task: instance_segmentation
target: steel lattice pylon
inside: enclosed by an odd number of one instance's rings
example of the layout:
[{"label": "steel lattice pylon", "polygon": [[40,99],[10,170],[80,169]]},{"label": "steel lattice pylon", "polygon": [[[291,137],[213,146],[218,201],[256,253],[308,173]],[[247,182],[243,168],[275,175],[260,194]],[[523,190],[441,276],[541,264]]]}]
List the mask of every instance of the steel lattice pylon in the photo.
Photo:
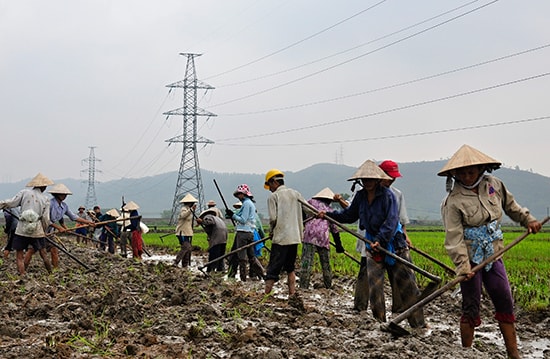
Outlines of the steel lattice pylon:
[{"label": "steel lattice pylon", "polygon": [[88,180],[83,182],[88,184],[86,200],[85,201],[85,207],[90,210],[93,206],[97,205],[97,200],[95,190],[95,183],[97,183],[95,180],[95,173],[102,171],[96,170],[95,165],[96,161],[102,161],[96,158],[94,151],[95,146],[89,146],[90,150],[89,157],[81,161],[88,163],[88,169],[82,170],[80,172],[88,172]]},{"label": "steel lattice pylon", "polygon": [[179,54],[187,57],[187,63],[184,79],[166,86],[170,88],[183,88],[183,107],[163,113],[164,115],[173,116],[183,116],[183,134],[165,141],[171,143],[183,143],[183,148],[179,171],[173,203],[170,221],[171,225],[175,223],[181,206],[180,201],[187,193],[191,193],[198,201],[198,208],[204,208],[204,196],[197,148],[197,144],[201,143],[206,145],[214,143],[213,141],[199,137],[197,133],[197,116],[203,116],[212,117],[216,115],[197,107],[197,89],[214,89],[214,87],[201,82],[196,77],[194,58],[201,54],[183,53]]}]

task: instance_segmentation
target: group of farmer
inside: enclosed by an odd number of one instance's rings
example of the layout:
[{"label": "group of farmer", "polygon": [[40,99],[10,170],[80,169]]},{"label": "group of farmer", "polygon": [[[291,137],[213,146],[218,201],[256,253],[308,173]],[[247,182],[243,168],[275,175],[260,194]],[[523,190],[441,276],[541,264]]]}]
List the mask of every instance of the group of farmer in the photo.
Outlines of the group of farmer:
[{"label": "group of farmer", "polygon": [[[296,278],[295,265],[299,244],[302,244],[302,266],[300,272],[300,287],[308,289],[314,253],[318,253],[321,263],[324,287],[330,288],[332,278],[329,261],[330,234],[337,253],[346,253],[341,243],[336,224],[358,222],[357,250],[362,253],[353,307],[357,310],[365,310],[370,302],[373,318],[385,323],[384,276],[387,271],[392,291],[392,313],[404,312],[419,300],[421,293],[416,283],[409,251],[411,244],[405,228],[409,222],[402,193],[391,185],[401,175],[397,164],[389,159],[379,164],[367,159],[348,180],[353,182],[352,188],[353,196],[350,203],[326,187],[306,202],[300,193],[286,186],[283,173],[275,168],[266,173],[264,187],[272,192],[268,199],[269,238],[273,241],[265,276],[265,294],[270,293],[282,272],[287,272],[289,296],[296,295]],[[446,178],[447,195],[440,206],[445,230],[445,247],[456,268],[454,273],[461,278],[462,310],[460,321],[461,342],[464,347],[472,347],[475,328],[480,325],[480,302],[483,285],[493,303],[497,322],[504,339],[508,357],[519,358],[515,327],[514,303],[502,256],[491,258],[503,248],[503,236],[501,226],[504,214],[525,227],[529,233],[537,233],[543,226],[528,210],[517,203],[502,181],[490,174],[502,164],[471,146],[463,145],[437,174]],[[238,212],[226,210],[226,217],[236,223],[236,249],[253,243],[256,224],[253,196],[246,183],[238,186],[234,194],[244,204]],[[246,266],[255,267],[254,254],[247,249],[238,254],[241,277],[246,278]],[[422,309],[419,305],[407,318],[411,327],[427,327]],[[223,250],[219,250],[216,255],[209,257],[209,262],[223,255]],[[336,202],[341,208],[337,210],[330,206]]]},{"label": "group of farmer", "polygon": [[[340,224],[358,222],[357,247],[361,257],[355,293],[354,310],[366,310],[369,303],[375,319],[385,323],[384,277],[387,272],[392,291],[392,313],[405,312],[419,300],[421,293],[416,283],[409,251],[411,244],[405,228],[409,222],[402,193],[391,185],[401,175],[397,163],[387,160],[379,164],[367,159],[348,180],[352,182],[352,197],[349,202],[326,187],[306,201],[299,192],[286,186],[284,173],[277,169],[268,170],[263,187],[271,192],[267,201],[269,230],[267,236],[263,233],[252,192],[247,184],[239,184],[233,194],[239,201],[233,210],[226,208],[225,215],[211,201],[207,209],[196,215],[197,199],[188,193],[183,200],[175,232],[181,246],[173,265],[190,266],[194,222],[203,227],[208,236],[209,252],[207,271],[223,271],[228,231],[224,218],[232,221],[235,226],[234,254],[229,259],[228,277],[235,277],[238,269],[241,281],[255,276],[265,281],[265,293],[270,294],[281,273],[286,272],[289,296],[296,296],[296,262],[299,244],[303,244],[299,286],[306,290],[309,286],[314,253],[318,253],[322,269],[323,283],[326,288],[333,286],[329,259],[331,234],[336,252],[347,254],[341,243],[338,227],[347,228]],[[464,144],[437,174],[446,178],[447,195],[442,202],[441,211],[445,232],[445,249],[456,267],[456,275],[461,278],[462,310],[460,321],[461,342],[464,347],[472,346],[475,328],[480,325],[480,300],[483,286],[493,303],[497,320],[510,358],[519,358],[515,327],[514,303],[502,256],[490,261],[503,247],[502,221],[503,213],[535,234],[543,226],[528,210],[517,203],[502,181],[489,174],[500,167],[501,163],[470,146]],[[94,218],[73,214],[63,200],[72,192],[61,183],[50,188],[51,200],[43,192],[54,182],[39,173],[12,199],[0,201],[0,207],[7,215],[8,243],[15,251],[18,271],[23,275],[33,253],[39,252],[48,271],[58,264],[56,234],[67,230],[62,217],[68,217],[82,227],[94,227],[98,223],[123,220],[121,234],[116,226],[104,226],[109,238],[120,236],[121,243],[131,240],[134,257],[140,259],[143,252],[138,207],[133,201],[123,206],[122,218],[115,209]],[[411,327],[427,327],[421,305],[407,317]],[[271,238],[269,261],[265,270],[258,258],[258,245]],[[108,250],[113,254],[114,248],[108,240]],[[52,256],[52,264],[47,256],[48,249]],[[341,207],[336,210],[333,203]]]},{"label": "group of farmer", "polygon": [[[0,201],[0,207],[3,211],[6,222],[5,229],[8,238],[4,251],[4,259],[8,258],[11,251],[15,250],[17,269],[20,275],[25,275],[26,271],[34,253],[38,252],[41,257],[48,272],[59,266],[59,250],[65,250],[59,234],[69,233],[77,236],[78,240],[86,242],[90,239],[98,243],[97,247],[101,250],[114,254],[115,248],[114,239],[119,237],[121,246],[121,253],[124,257],[126,253],[126,242],[130,235],[134,259],[140,259],[143,252],[142,245],[140,222],[140,217],[137,211],[139,206],[132,201],[122,207],[122,217],[115,208],[102,214],[99,206],[95,206],[93,210],[86,213],[84,206],[80,206],[77,214],[71,211],[65,200],[67,196],[72,194],[69,188],[61,182],[56,184],[50,179],[39,172],[27,185],[25,189],[18,192],[13,198]],[[76,223],[76,228],[68,228],[65,222],[65,216]],[[93,237],[88,237],[88,228],[92,229]],[[51,197],[44,193],[48,186],[52,186],[48,191]]]}]

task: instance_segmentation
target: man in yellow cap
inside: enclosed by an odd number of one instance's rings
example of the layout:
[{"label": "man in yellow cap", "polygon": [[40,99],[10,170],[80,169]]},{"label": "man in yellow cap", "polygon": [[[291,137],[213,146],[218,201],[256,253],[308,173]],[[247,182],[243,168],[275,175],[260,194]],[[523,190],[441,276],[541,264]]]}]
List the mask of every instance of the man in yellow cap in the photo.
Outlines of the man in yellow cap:
[{"label": "man in yellow cap", "polygon": [[271,253],[266,274],[265,289],[265,293],[269,294],[272,290],[275,282],[279,280],[279,276],[282,270],[287,271],[289,292],[289,296],[294,296],[296,293],[296,284],[295,265],[297,254],[298,245],[302,242],[303,236],[303,223],[302,206],[300,201],[305,201],[302,195],[297,191],[285,186],[284,173],[276,169],[269,170],[265,177],[264,188],[272,192],[267,201],[269,218],[270,233],[272,237],[272,244]]}]

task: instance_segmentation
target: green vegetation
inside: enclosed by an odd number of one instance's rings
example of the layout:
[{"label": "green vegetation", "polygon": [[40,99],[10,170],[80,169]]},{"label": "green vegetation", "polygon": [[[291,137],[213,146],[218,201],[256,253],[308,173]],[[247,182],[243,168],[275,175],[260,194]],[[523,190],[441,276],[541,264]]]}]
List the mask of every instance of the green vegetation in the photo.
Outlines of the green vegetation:
[{"label": "green vegetation", "polygon": [[[526,310],[538,310],[550,307],[550,256],[550,235],[547,231],[528,237],[504,255],[504,260],[515,300],[517,305]],[[444,248],[444,232],[442,227],[431,226],[429,227],[411,226],[408,230],[409,237],[416,247],[454,268]],[[357,276],[358,264],[346,256],[331,250],[331,261],[335,275]],[[173,234],[164,237],[162,242],[158,236],[174,232],[168,229],[165,233],[154,233],[150,232],[144,236],[145,245],[167,247],[176,252],[179,248],[178,240]],[[439,276],[446,282],[452,279],[440,266],[412,251],[411,255],[415,264],[431,273]],[[348,254],[359,260],[360,256],[355,250],[356,237],[342,231],[341,236],[343,245]],[[504,228],[505,244],[509,243],[523,233],[523,228],[515,226]],[[197,231],[193,238],[193,246],[206,250],[208,246],[206,235],[203,231]],[[427,284],[429,280],[417,274],[418,283],[422,287]],[[321,271],[317,256],[315,258],[313,270],[319,272]],[[231,229],[227,249],[231,248],[234,236]],[[269,253],[264,250],[264,256],[268,257]]]}]

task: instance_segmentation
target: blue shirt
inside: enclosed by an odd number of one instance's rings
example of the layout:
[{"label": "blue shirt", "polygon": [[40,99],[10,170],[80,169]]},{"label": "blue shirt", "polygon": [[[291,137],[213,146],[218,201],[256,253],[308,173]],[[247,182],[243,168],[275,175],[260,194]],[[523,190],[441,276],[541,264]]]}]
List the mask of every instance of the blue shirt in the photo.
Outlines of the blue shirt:
[{"label": "blue shirt", "polygon": [[[396,232],[399,221],[398,212],[398,206],[395,197],[389,188],[378,186],[375,193],[375,198],[370,204],[367,199],[367,194],[365,190],[360,190],[354,197],[351,203],[347,208],[340,211],[326,213],[328,217],[332,218],[341,223],[352,223],[359,220],[359,226],[372,236],[372,242],[378,242],[386,249]],[[396,244],[397,248],[401,247]]]},{"label": "blue shirt", "polygon": [[247,197],[246,196],[242,202],[242,206],[237,212],[233,214],[232,219],[236,221],[236,230],[239,231],[249,232],[253,233],[256,226],[256,209],[254,204],[250,198]]},{"label": "blue shirt", "polygon": [[56,223],[63,219],[64,215],[66,215],[74,222],[78,217],[69,209],[68,205],[64,202],[58,202],[56,198],[52,197],[50,201],[50,219],[51,223]]}]

